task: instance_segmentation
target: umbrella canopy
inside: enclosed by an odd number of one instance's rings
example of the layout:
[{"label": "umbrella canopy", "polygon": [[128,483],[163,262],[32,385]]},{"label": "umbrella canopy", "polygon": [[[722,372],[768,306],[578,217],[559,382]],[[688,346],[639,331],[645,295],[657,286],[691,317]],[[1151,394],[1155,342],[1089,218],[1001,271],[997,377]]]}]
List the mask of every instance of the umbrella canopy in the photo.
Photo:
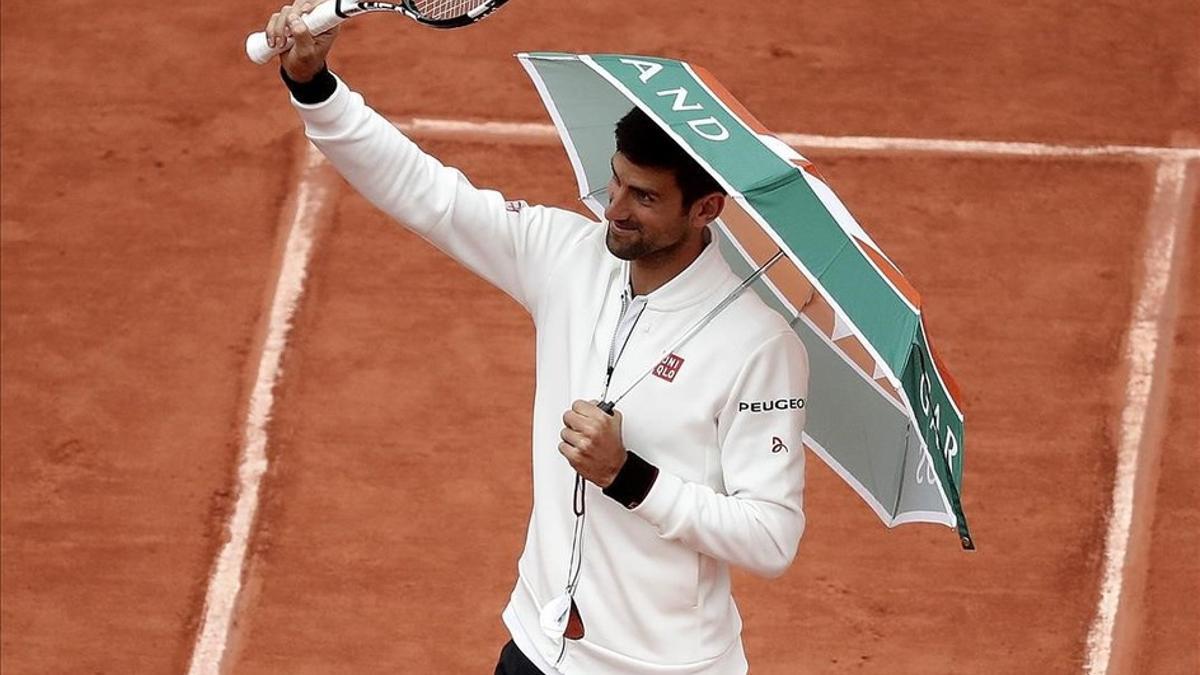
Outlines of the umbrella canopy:
[{"label": "umbrella canopy", "polygon": [[957,387],[932,350],[921,315],[921,297],[861,227],[808,161],[765,129],[708,71],[679,61],[642,56],[529,53],[517,55],[533,81],[561,137],[574,168],[581,198],[603,220],[616,121],[637,105],[724,186],[730,197],[714,229],[720,250],[734,271],[746,277],[782,250],[784,254],[752,287],[769,306],[783,315],[806,346],[811,361],[806,446],[855,489],[888,527],[916,521],[938,523],[957,528],[963,548],[974,548],[959,501],[964,453],[963,416]]}]

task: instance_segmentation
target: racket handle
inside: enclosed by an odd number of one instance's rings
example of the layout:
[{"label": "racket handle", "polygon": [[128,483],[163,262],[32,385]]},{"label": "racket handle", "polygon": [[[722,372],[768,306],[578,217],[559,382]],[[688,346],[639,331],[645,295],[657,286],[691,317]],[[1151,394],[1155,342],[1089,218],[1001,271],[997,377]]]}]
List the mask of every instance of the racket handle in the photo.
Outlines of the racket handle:
[{"label": "racket handle", "polygon": [[[346,19],[335,12],[337,2],[323,2],[301,17],[313,35],[319,35],[342,23]],[[261,31],[248,35],[245,45],[246,53],[250,60],[259,65],[265,64],[274,56],[290,49],[294,42],[290,37],[282,47],[272,47],[268,44],[265,32]]]}]

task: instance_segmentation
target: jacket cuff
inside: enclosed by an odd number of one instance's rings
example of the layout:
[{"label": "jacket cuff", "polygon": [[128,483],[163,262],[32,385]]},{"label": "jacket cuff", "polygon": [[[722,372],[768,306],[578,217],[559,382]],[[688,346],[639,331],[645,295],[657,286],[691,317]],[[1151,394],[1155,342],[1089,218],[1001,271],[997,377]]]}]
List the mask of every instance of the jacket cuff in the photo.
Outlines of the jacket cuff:
[{"label": "jacket cuff", "polygon": [[325,65],[311,80],[302,83],[292,80],[281,65],[280,70],[280,76],[296,101],[303,104],[310,105],[321,103],[329,99],[335,91],[337,86],[337,80]]},{"label": "jacket cuff", "polygon": [[629,509],[634,509],[642,503],[655,483],[659,473],[659,469],[633,452],[628,450],[626,461],[611,484],[603,489],[603,493]]},{"label": "jacket cuff", "polygon": [[334,74],[335,90],[327,100],[312,104],[304,103],[291,96],[292,105],[304,123],[308,137],[313,140],[330,138],[340,136],[346,132],[348,123],[347,112],[351,108],[355,98],[361,103],[361,98],[351,90]]},{"label": "jacket cuff", "polygon": [[680,525],[686,517],[689,502],[681,497],[685,489],[684,481],[672,473],[660,471],[652,489],[633,512],[655,527],[661,536],[670,537],[676,535]]}]

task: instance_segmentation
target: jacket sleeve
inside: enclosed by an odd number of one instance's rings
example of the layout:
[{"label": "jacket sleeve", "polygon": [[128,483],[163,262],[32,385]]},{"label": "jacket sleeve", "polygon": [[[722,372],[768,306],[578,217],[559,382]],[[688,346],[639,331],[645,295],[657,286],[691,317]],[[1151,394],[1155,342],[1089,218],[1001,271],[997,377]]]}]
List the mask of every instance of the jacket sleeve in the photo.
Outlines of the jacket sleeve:
[{"label": "jacket sleeve", "polygon": [[390,122],[366,105],[361,95],[351,90],[339,79],[332,97],[310,106],[291,99],[305,124],[307,136],[356,190],[385,212],[518,301],[533,314],[541,290],[566,248],[584,237],[593,223],[573,212],[506,201],[497,191],[476,189],[459,171],[445,166],[419,148]]},{"label": "jacket sleeve", "polygon": [[782,574],[792,562],[805,526],[803,507],[804,465],[803,435],[808,379],[808,358],[802,343],[790,332],[771,337],[749,358],[736,380],[731,394],[718,416],[718,436],[725,495],[705,485],[685,481],[661,470],[645,498],[633,511],[654,526],[663,538],[677,540],[702,553],[769,578]]}]

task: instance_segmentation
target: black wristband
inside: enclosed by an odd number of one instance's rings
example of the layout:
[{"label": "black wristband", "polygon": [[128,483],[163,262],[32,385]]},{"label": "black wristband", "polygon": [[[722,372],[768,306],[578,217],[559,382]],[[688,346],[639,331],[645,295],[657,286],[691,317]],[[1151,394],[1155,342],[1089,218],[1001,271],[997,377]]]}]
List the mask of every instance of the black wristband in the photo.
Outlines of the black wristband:
[{"label": "black wristband", "polygon": [[624,464],[611,484],[603,489],[603,493],[629,509],[635,508],[642,503],[655,483],[659,473],[659,469],[630,450]]},{"label": "black wristband", "polygon": [[292,80],[281,65],[280,74],[282,79],[294,98],[300,103],[311,105],[327,101],[336,90],[337,80],[324,64],[320,71],[316,73],[312,79],[307,82],[300,83]]}]

